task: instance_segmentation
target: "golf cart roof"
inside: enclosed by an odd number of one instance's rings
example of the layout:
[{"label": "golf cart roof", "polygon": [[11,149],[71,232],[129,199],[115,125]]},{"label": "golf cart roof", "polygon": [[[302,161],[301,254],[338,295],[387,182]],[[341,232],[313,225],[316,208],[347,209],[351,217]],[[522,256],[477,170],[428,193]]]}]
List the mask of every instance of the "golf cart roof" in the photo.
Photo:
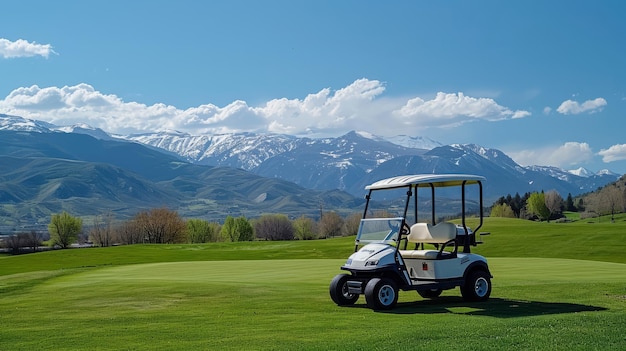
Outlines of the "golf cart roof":
[{"label": "golf cart roof", "polygon": [[389,189],[409,186],[422,187],[432,186],[437,187],[460,186],[464,183],[467,185],[485,181],[486,180],[483,176],[464,174],[418,174],[414,175],[410,175],[398,176],[381,180],[364,187],[368,190]]}]

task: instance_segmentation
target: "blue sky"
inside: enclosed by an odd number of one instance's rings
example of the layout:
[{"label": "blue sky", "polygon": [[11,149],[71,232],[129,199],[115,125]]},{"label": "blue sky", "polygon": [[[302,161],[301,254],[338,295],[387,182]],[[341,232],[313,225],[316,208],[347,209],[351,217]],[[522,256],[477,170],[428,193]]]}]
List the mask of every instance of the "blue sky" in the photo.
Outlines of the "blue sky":
[{"label": "blue sky", "polygon": [[316,136],[337,136],[354,129],[384,136],[425,136],[443,143],[473,143],[502,150],[522,165],[549,165],[571,170],[582,166],[594,171],[607,169],[626,174],[626,39],[626,1],[161,1],[22,1],[3,4],[3,21],[0,30],[0,112],[65,125],[84,123],[115,133],[126,134],[162,130],[177,130],[195,134],[251,131]]}]

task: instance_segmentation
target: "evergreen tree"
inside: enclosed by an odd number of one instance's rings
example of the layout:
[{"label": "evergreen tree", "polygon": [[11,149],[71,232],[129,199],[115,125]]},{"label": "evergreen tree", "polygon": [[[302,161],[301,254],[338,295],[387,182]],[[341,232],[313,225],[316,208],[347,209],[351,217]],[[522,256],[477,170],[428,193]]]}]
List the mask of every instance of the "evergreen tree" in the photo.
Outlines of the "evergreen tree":
[{"label": "evergreen tree", "polygon": [[566,211],[569,211],[574,212],[577,210],[574,204],[574,202],[571,193],[568,193],[568,195],[566,199],[565,206]]}]

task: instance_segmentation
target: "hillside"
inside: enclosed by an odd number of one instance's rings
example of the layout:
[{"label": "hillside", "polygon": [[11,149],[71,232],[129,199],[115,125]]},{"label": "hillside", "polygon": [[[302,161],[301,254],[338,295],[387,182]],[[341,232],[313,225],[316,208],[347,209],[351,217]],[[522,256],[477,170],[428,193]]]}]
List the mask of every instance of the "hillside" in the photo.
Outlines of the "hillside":
[{"label": "hillside", "polygon": [[127,218],[142,210],[157,207],[165,207],[177,211],[183,216],[221,221],[226,215],[254,217],[264,213],[283,213],[293,216],[318,215],[321,202],[327,208],[347,212],[359,207],[362,201],[339,191],[321,192],[307,189],[283,180],[262,177],[240,169],[189,164],[174,155],[168,155],[140,144],[123,141],[101,140],[82,134],[54,132],[38,133],[2,131],[0,141],[0,231],[25,230],[35,227],[40,228],[48,223],[51,214],[66,211],[76,216],[95,216],[110,212],[120,219]]},{"label": "hillside", "polygon": [[621,213],[626,212],[626,175],[621,177],[616,181],[605,185],[592,192],[583,194],[573,199],[574,205],[583,207],[588,214],[593,216],[602,215],[613,215],[617,213]]}]

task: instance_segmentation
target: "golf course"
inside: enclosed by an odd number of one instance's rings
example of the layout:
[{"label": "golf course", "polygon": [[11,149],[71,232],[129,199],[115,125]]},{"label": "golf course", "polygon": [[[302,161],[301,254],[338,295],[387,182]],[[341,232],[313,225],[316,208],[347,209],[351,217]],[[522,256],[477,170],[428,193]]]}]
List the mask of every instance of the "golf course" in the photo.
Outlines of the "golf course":
[{"label": "golf course", "polygon": [[329,298],[329,283],[354,249],[354,237],[304,241],[260,241],[225,243],[163,245],[139,245],[59,250],[12,256],[0,255],[0,350],[626,350],[626,214],[612,221],[606,217],[562,223],[486,217],[482,230],[492,233],[473,251],[486,257],[493,276],[491,298],[485,302],[464,302],[458,289],[444,291],[441,297],[432,300],[421,298],[415,291],[401,291],[397,307],[389,311],[374,311],[366,307],[362,296],[353,307],[338,307]]}]

